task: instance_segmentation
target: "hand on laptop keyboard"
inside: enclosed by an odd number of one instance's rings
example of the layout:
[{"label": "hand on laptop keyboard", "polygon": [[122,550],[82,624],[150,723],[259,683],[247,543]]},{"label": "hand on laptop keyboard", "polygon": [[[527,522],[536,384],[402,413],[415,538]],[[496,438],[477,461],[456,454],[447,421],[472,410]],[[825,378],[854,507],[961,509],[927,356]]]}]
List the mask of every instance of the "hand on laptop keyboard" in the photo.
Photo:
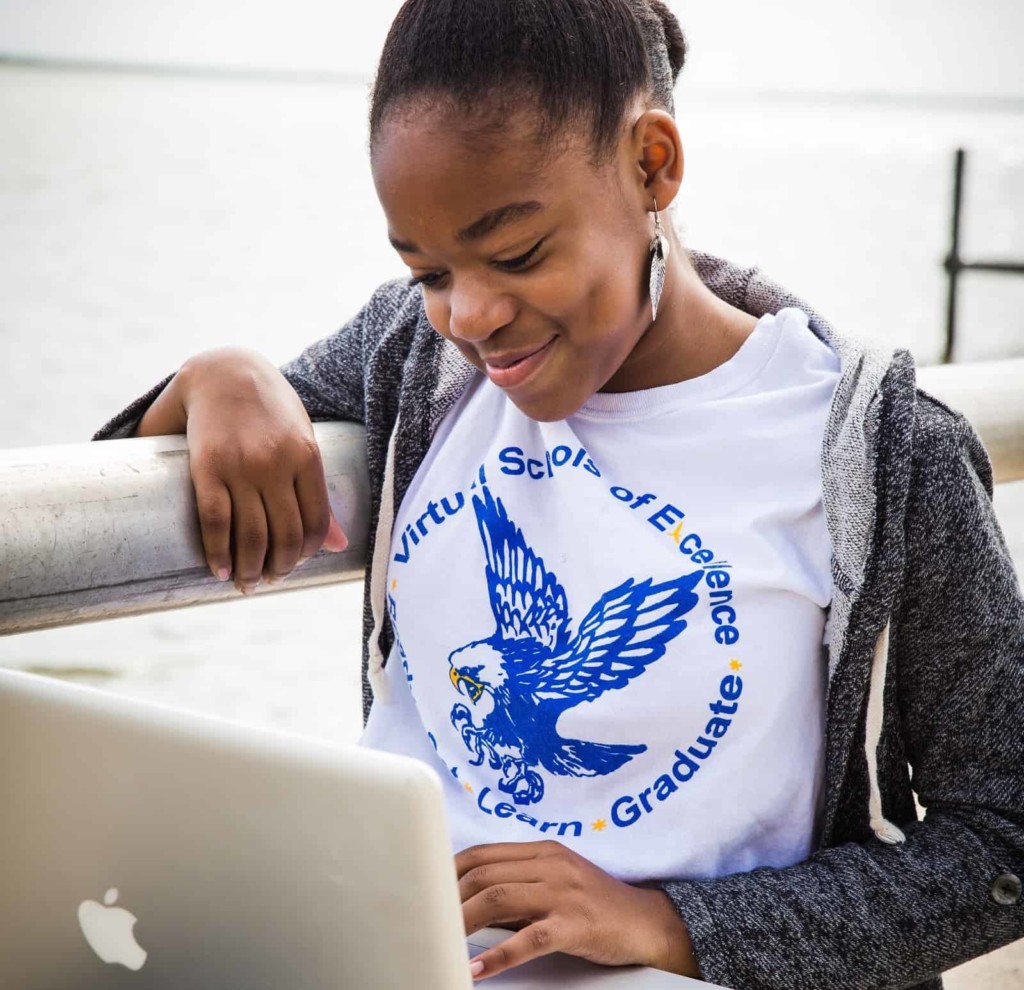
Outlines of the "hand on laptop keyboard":
[{"label": "hand on laptop keyboard", "polygon": [[470,970],[475,978],[489,977],[548,953],[559,951],[608,966],[640,964],[691,977],[700,977],[685,924],[662,890],[637,887],[618,880],[557,841],[482,844],[463,850],[455,858],[467,936],[489,925],[517,930],[514,936],[475,957]]}]

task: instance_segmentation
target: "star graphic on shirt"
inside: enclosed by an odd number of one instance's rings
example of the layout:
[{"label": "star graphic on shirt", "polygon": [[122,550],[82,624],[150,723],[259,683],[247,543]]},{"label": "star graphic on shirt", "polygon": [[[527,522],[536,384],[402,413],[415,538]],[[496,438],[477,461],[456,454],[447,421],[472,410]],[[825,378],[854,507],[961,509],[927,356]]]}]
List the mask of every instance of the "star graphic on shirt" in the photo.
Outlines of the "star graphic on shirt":
[{"label": "star graphic on shirt", "polygon": [[730,666],[732,670],[739,670],[743,665],[738,659],[734,658],[730,662]]},{"label": "star graphic on shirt", "polygon": [[464,782],[464,787],[467,792],[472,793],[473,789],[470,783],[466,782],[465,784]]},{"label": "star graphic on shirt", "polygon": [[592,830],[600,832],[604,830],[607,825],[607,820],[600,818],[593,822],[591,826]]},{"label": "star graphic on shirt", "polygon": [[397,579],[392,579],[391,586],[391,590],[393,591],[396,589],[397,585]]},{"label": "star graphic on shirt", "polygon": [[681,521],[670,533],[676,543],[679,544],[681,539],[681,534],[682,525]]}]

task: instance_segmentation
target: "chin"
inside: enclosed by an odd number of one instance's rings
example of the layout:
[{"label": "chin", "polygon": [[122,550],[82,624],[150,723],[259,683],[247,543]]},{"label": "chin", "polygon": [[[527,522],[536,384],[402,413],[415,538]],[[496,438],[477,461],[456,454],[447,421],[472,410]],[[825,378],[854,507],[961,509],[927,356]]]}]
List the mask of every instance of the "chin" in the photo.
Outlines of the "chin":
[{"label": "chin", "polygon": [[564,420],[575,414],[586,401],[586,397],[582,397],[559,395],[549,395],[533,397],[519,397],[508,395],[514,404],[529,418],[538,422],[556,422]]}]

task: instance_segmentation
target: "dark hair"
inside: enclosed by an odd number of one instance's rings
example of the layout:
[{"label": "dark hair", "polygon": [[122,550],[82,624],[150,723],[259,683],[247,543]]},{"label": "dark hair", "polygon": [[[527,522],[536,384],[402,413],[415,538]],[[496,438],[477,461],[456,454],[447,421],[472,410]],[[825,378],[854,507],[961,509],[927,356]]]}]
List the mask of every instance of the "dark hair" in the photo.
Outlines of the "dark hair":
[{"label": "dark hair", "polygon": [[371,148],[387,115],[417,97],[463,110],[494,110],[500,115],[532,96],[540,113],[542,135],[549,136],[579,115],[588,118],[594,148],[599,154],[613,146],[628,105],[638,94],[646,94],[651,105],[673,112],[673,85],[685,61],[686,43],[676,18],[660,0],[406,0],[392,24],[380,59],[371,98],[370,137]]}]

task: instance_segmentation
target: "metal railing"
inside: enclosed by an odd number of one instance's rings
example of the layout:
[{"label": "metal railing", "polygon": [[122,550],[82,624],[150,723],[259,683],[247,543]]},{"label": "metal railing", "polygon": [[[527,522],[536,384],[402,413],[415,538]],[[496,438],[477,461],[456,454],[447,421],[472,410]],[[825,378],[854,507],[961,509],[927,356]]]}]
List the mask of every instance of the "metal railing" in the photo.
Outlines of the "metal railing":
[{"label": "metal railing", "polygon": [[[0,451],[0,635],[242,597],[230,583],[219,583],[210,574],[203,555],[184,437],[157,437]],[[919,383],[930,393],[965,413],[978,431],[992,456],[997,482],[1024,480],[1024,359],[919,369]],[[348,423],[320,423],[313,427],[322,452],[332,509],[351,541],[346,552],[317,554],[279,586],[259,585],[257,595],[360,578],[364,571],[368,542],[369,494],[363,428]]]},{"label": "metal railing", "polygon": [[[0,451],[0,635],[243,597],[230,584],[212,578],[203,554],[185,436],[138,438]],[[314,428],[321,451],[332,509],[351,542],[344,553],[320,552],[294,571],[284,583],[273,588],[261,583],[258,594],[357,579],[363,576],[367,550],[369,493],[363,428],[350,423],[318,423]]]}]

